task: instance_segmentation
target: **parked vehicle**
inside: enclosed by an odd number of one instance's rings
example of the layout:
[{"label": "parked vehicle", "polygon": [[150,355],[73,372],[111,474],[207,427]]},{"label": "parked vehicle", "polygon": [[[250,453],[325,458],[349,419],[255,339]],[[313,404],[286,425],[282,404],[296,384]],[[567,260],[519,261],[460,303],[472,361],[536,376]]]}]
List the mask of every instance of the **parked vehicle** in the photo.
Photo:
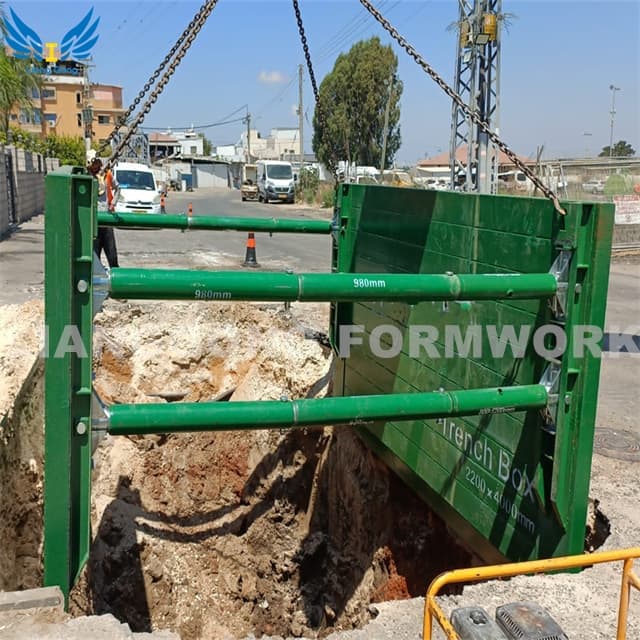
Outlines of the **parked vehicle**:
[{"label": "parked vehicle", "polygon": [[262,160],[257,162],[256,166],[257,172],[258,196],[259,201],[269,202],[271,200],[278,200],[293,203],[295,198],[295,182],[291,163],[282,161]]},{"label": "parked vehicle", "polygon": [[379,184],[378,180],[374,177],[369,175],[357,175],[354,181],[357,184],[368,184],[370,185]]},{"label": "parked vehicle", "polygon": [[592,179],[582,184],[582,189],[587,192],[592,193],[603,193],[605,184],[603,180],[597,179]]},{"label": "parked vehicle", "polygon": [[509,190],[522,191],[532,194],[534,187],[531,181],[524,172],[517,170],[513,170],[511,171],[503,172],[498,174],[498,182]]},{"label": "parked vehicle", "polygon": [[415,182],[421,186],[427,189],[438,190],[450,190],[451,186],[451,182],[450,178],[440,177],[431,177],[425,178],[414,179]]},{"label": "parked vehicle", "polygon": [[242,172],[241,197],[242,201],[251,200],[256,200],[258,197],[257,174],[257,166],[253,164],[244,164]]},{"label": "parked vehicle", "polygon": [[410,176],[406,171],[392,170],[385,170],[382,175],[382,183],[387,186],[404,187],[414,187],[413,182]]},{"label": "parked vehicle", "polygon": [[115,204],[115,213],[160,213],[161,208],[160,201],[160,191],[151,168],[143,164],[135,163],[117,163],[114,168],[114,175],[118,188],[118,193]]}]

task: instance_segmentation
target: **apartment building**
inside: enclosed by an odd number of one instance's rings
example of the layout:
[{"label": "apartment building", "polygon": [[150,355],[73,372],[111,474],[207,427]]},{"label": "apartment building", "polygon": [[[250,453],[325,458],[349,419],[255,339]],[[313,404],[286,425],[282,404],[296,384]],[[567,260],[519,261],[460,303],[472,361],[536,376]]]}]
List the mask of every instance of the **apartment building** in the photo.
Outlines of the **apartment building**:
[{"label": "apartment building", "polygon": [[55,67],[32,67],[41,79],[40,88],[32,90],[31,96],[33,107],[32,113],[23,110],[16,110],[11,116],[11,123],[31,132],[46,135],[53,133],[68,136],[84,136],[83,110],[90,107],[92,117],[92,139],[99,142],[107,138],[114,127],[118,118],[124,111],[122,104],[122,88],[116,85],[88,84],[84,66],[79,63],[58,61]]}]

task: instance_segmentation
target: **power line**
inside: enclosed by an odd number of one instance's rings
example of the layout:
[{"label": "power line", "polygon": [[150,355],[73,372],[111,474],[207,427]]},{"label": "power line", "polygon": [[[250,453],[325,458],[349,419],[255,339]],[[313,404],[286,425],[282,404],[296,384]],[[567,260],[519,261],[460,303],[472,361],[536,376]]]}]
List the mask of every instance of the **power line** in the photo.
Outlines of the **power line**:
[{"label": "power line", "polygon": [[[365,20],[361,19],[355,24],[335,43],[328,50],[325,54],[318,57],[318,61],[321,62],[338,54],[347,43],[352,42],[371,28],[376,23],[368,16]],[[387,16],[390,13],[400,4],[400,0],[395,1],[391,6],[385,7],[386,0],[382,0],[379,8],[384,9]]]},{"label": "power line", "polygon": [[397,23],[398,26],[405,24],[411,19],[413,19],[417,14],[421,12],[425,9],[430,6],[430,2],[424,1],[426,2],[421,3],[416,10],[412,12]]},{"label": "power line", "polygon": [[294,82],[295,76],[292,75],[290,81],[272,98],[267,102],[260,107],[256,112],[254,116],[256,119],[262,115],[264,111],[274,103],[282,98],[289,89],[290,89]]},{"label": "power line", "polygon": [[246,118],[242,117],[243,118],[239,118],[202,125],[186,126],[179,127],[173,126],[157,127],[153,127],[143,126],[139,128],[143,130],[158,131],[179,130],[187,130],[206,129],[210,128],[243,121]]},{"label": "power line", "polygon": [[[362,11],[358,9],[352,16],[339,30],[317,49],[316,54],[318,56],[322,56],[339,41],[348,30],[355,24],[361,23],[362,19]],[[381,5],[383,5],[387,0],[382,0]]]},{"label": "power line", "polygon": [[[358,10],[346,24],[324,44],[320,47],[316,53],[317,57],[327,57],[330,53],[338,44],[338,49],[349,39],[352,33],[362,26],[364,21],[365,25],[370,24],[371,15],[367,14],[363,15],[361,10]],[[381,0],[378,8],[382,11],[390,0]]]},{"label": "power line", "polygon": [[223,117],[222,119],[225,120],[229,118],[230,118],[237,113],[242,110],[248,110],[248,104],[244,104],[237,109]]},{"label": "power line", "polygon": [[178,130],[183,129],[199,129],[208,128],[225,124],[234,123],[242,120],[245,118],[229,119],[234,115],[240,111],[248,108],[248,104],[244,104],[212,124],[183,127],[153,127],[143,126],[141,129],[160,131],[165,131],[169,129],[174,129]]}]

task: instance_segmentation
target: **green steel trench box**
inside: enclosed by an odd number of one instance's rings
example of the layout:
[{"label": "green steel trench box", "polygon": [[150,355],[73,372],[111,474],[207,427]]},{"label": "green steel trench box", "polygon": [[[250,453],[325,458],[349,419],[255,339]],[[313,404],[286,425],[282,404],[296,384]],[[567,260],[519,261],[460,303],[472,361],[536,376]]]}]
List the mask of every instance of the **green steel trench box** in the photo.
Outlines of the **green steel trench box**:
[{"label": "green steel trench box", "polygon": [[[361,345],[353,345],[350,357],[337,360],[334,388],[336,395],[362,395],[404,392],[472,389],[541,383],[553,364],[557,388],[551,387],[558,400],[544,417],[539,411],[496,413],[490,407],[478,418],[458,418],[365,424],[357,429],[364,440],[483,557],[516,560],[581,552],[583,547],[600,360],[589,352],[582,358],[572,353],[572,329],[579,324],[603,327],[613,220],[613,205],[566,203],[567,216],[559,216],[547,200],[466,194],[359,185],[342,185],[334,225],[333,270],[359,274],[356,288],[381,286],[387,273],[548,273],[563,255],[567,269],[559,269],[567,289],[563,320],[556,318],[548,300],[526,300],[427,302],[414,305],[387,302],[332,304],[331,339],[339,351],[341,326],[362,325],[366,334]],[[44,585],[60,585],[67,601],[69,592],[89,555],[92,430],[106,427],[98,409],[92,417],[92,320],[106,290],[103,276],[93,272],[93,239],[97,231],[96,182],[80,168],[64,167],[46,176],[45,312],[49,342],[45,373],[45,416]],[[550,323],[563,327],[568,338],[567,352],[554,364],[535,355],[530,340],[523,357],[490,355],[486,335],[482,335],[482,354],[454,358],[410,356],[409,326],[430,325],[443,333],[445,327],[493,326],[497,332],[506,326],[536,328]],[[403,337],[402,351],[394,358],[379,358],[372,353],[367,335],[384,324],[396,327]],[[442,340],[433,345],[444,352]],[[367,280],[365,273],[381,274]]]},{"label": "green steel trench box", "polygon": [[[484,195],[360,185],[342,185],[338,198],[333,238],[333,271],[351,273],[548,273],[561,254],[568,257],[567,292],[563,318],[557,318],[548,299],[484,301],[426,302],[413,305],[391,302],[332,304],[331,341],[338,356],[342,329],[351,324],[363,344],[351,342],[349,356],[338,358],[334,384],[335,395],[383,394],[537,384],[552,370],[558,399],[551,423],[540,410],[491,413],[476,417],[372,423],[357,428],[362,438],[396,473],[434,508],[477,555],[488,561],[533,559],[583,552],[600,361],[589,349],[574,351],[576,328],[582,325],[604,326],[614,208],[608,204],[565,202],[566,216],[557,213],[548,199]],[[492,352],[487,327],[491,325],[498,336],[505,326],[512,325],[517,335],[527,326],[532,337],[544,325],[560,327],[567,340],[565,352],[553,361],[537,355],[530,336],[523,354]],[[436,351],[411,358],[411,326],[429,326]],[[479,329],[478,351],[447,338],[447,332],[459,330],[462,337]],[[400,330],[403,345],[398,356],[390,333],[370,333],[383,324]],[[559,344],[548,334],[543,345],[550,349]],[[358,284],[371,287],[384,285],[374,278]],[[378,358],[380,348],[387,349],[393,357]]]}]

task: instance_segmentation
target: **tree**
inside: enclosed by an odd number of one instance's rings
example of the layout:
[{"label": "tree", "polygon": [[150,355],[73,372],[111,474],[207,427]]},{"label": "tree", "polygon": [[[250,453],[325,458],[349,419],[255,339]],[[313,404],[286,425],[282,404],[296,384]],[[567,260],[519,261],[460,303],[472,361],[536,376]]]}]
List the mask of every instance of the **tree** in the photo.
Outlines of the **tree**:
[{"label": "tree", "polygon": [[20,108],[29,113],[33,113],[33,105],[30,96],[32,89],[38,88],[38,81],[35,75],[29,73],[28,61],[17,59],[7,55],[3,42],[0,40],[0,131],[7,132],[9,128],[10,115],[15,108]]},{"label": "tree", "polygon": [[385,134],[385,119],[388,100],[389,105],[385,160],[385,166],[390,166],[401,142],[399,122],[400,114],[399,102],[403,86],[397,75],[397,58],[390,46],[383,46],[377,36],[369,40],[356,43],[347,54],[339,54],[333,69],[322,81],[313,120],[314,133],[312,145],[317,158],[330,169],[335,170],[337,161],[344,159],[351,163],[367,166],[380,166]]},{"label": "tree", "polygon": [[614,144],[613,149],[611,154],[609,145],[605,146],[599,154],[599,157],[629,157],[635,155],[635,151],[631,145],[623,140],[621,140]]},{"label": "tree", "polygon": [[59,159],[62,165],[85,166],[86,160],[85,141],[79,136],[59,136],[51,133],[43,139],[40,135],[28,132],[14,126],[9,126],[10,138],[7,132],[0,131],[0,144],[7,144],[8,142],[20,148]]},{"label": "tree", "polygon": [[6,135],[9,130],[10,114],[16,108],[20,108],[29,114],[33,112],[33,105],[30,97],[32,90],[39,87],[39,79],[33,74],[29,73],[29,61],[17,59],[7,54],[4,38],[5,29],[4,16],[4,3],[0,2],[0,131]]},{"label": "tree", "polygon": [[61,165],[85,166],[86,162],[86,153],[84,140],[79,136],[59,136],[51,134],[47,136],[45,143],[47,156],[59,158]]},{"label": "tree", "polygon": [[206,156],[210,156],[212,153],[212,143],[203,133],[197,135],[203,139],[203,155]]}]

